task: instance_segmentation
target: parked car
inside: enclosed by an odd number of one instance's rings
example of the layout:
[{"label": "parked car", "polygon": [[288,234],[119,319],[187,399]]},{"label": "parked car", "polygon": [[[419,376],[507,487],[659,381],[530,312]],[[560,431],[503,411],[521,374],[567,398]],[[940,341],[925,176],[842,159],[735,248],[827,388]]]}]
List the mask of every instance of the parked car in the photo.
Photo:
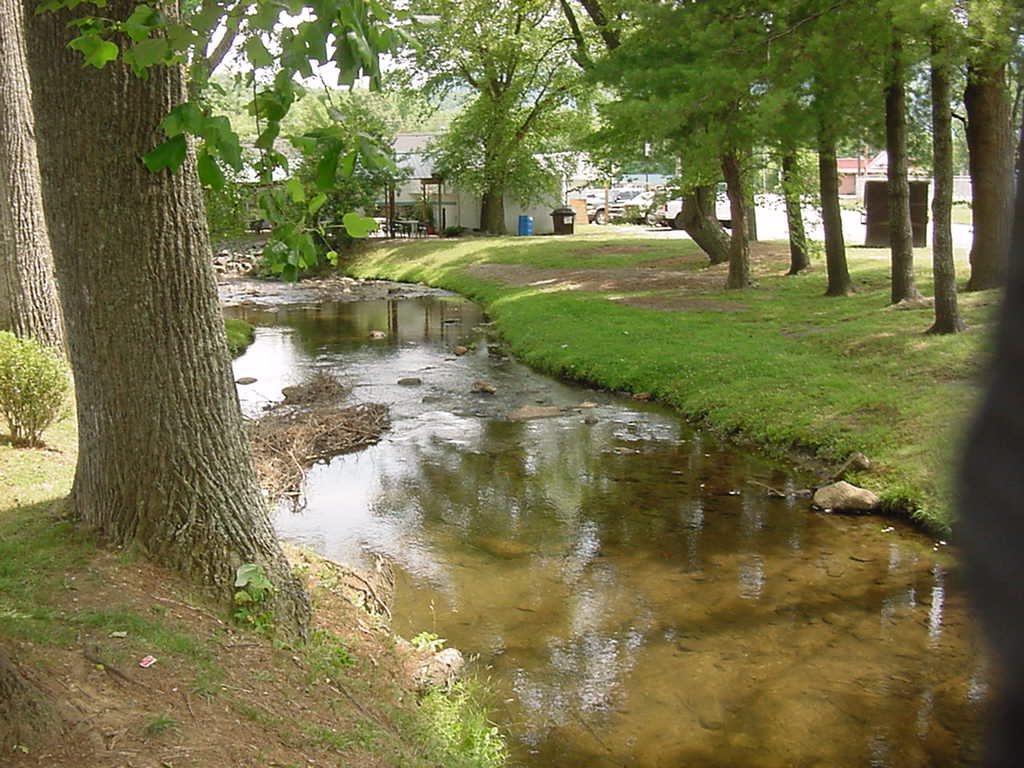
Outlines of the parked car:
[{"label": "parked car", "polygon": [[609,202],[606,211],[603,197],[594,210],[592,221],[597,224],[606,224],[614,220],[627,218],[630,214],[628,209],[634,208],[639,210],[632,212],[632,216],[635,220],[630,223],[639,223],[643,221],[654,200],[655,193],[641,189],[627,189],[619,189],[614,197],[609,190]]},{"label": "parked car", "polygon": [[[647,222],[653,226],[665,226],[677,229],[683,229],[682,212],[682,197],[667,201],[663,204],[654,208]],[[729,200],[723,188],[720,188],[716,195],[716,216],[720,224],[726,228],[731,228],[731,212]]]}]

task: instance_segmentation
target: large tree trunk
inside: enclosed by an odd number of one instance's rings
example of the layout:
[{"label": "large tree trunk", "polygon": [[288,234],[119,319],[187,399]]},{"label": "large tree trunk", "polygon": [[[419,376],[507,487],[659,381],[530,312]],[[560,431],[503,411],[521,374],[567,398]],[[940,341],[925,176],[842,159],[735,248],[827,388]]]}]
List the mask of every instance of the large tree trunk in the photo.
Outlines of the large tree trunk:
[{"label": "large tree trunk", "polygon": [[756,207],[757,209],[756,199],[752,185],[747,184],[745,203],[746,214],[745,218],[746,222],[748,242],[754,242],[758,241],[758,236],[756,218]]},{"label": "large tree trunk", "polygon": [[797,157],[794,151],[786,151],[782,158],[782,184],[786,210],[791,261],[788,275],[796,275],[809,268],[810,264],[800,196],[797,177]]},{"label": "large tree trunk", "polygon": [[888,156],[888,180],[890,203],[891,272],[891,302],[895,304],[900,301],[921,298],[916,286],[913,263],[913,249],[911,224],[907,136],[907,118],[905,72],[901,42],[897,34],[892,41],[889,80],[885,92],[885,111],[886,145]]},{"label": "large tree trunk", "polygon": [[928,332],[942,334],[961,332],[965,327],[958,310],[955,268],[953,252],[951,213],[953,193],[953,152],[949,50],[936,32],[932,40],[931,68],[934,186],[932,208],[933,232],[933,266],[935,301],[935,320]]},{"label": "large tree trunk", "polygon": [[749,243],[746,216],[747,197],[742,168],[739,159],[735,153],[726,153],[721,157],[722,168],[729,198],[732,221],[729,255],[729,268],[726,287],[730,289],[743,289],[751,287]]},{"label": "large tree trunk", "polygon": [[[154,67],[144,82],[118,61],[98,70],[84,66],[79,55],[68,50],[70,12],[64,11],[35,17],[28,26],[29,63],[33,82],[44,196],[76,385],[79,432],[78,462],[70,502],[76,515],[115,544],[136,547],[155,561],[218,588],[221,599],[230,600],[236,568],[247,562],[261,565],[276,588],[269,606],[280,629],[305,634],[310,612],[307,594],[289,567],[273,531],[251,461],[230,366],[200,194],[191,156],[180,173],[149,173],[139,158],[161,140],[156,126],[186,95],[181,67]],[[113,0],[103,14],[116,20],[131,15],[135,0]]]},{"label": "large tree trunk", "polygon": [[1019,631],[1024,622],[1024,559],[1020,555],[1020,542],[1024,537],[1024,508],[1020,503],[1024,488],[1024,402],[1020,396],[1024,374],[1024,186],[1019,178],[1006,289],[985,397],[964,449],[959,488],[961,541],[974,604],[996,657],[999,674],[997,697],[990,710],[991,731],[985,768],[1014,768],[1021,763],[1021,724],[1024,720],[1024,649]]},{"label": "large tree trunk", "polygon": [[729,250],[730,236],[721,225],[716,215],[716,191],[713,185],[705,185],[694,188],[690,193],[683,196],[682,208],[678,216],[677,228],[683,228],[687,233],[708,256],[711,264],[725,263],[729,258]]},{"label": "large tree trunk", "polygon": [[53,273],[49,238],[45,223],[33,126],[31,95],[24,42],[21,0],[0,0],[0,98],[0,330],[8,330],[21,337],[31,337],[46,345],[63,349],[63,329]]},{"label": "large tree trunk", "polygon": [[506,233],[504,203],[503,192],[491,190],[483,194],[481,199],[480,228],[489,234],[502,235]]},{"label": "large tree trunk", "polygon": [[851,295],[854,291],[847,264],[838,191],[839,187],[836,146],[835,139],[826,130],[821,129],[818,138],[819,178],[826,257],[827,279],[826,296],[836,297]]},{"label": "large tree trunk", "polygon": [[1003,285],[1009,243],[1013,184],[1013,148],[1005,80],[1005,66],[992,67],[977,64],[968,68],[967,85],[964,92],[964,102],[967,115],[967,137],[972,193],[973,244],[970,253],[971,274],[967,286],[968,290],[982,290]]},{"label": "large tree trunk", "polygon": [[4,649],[0,646],[0,754],[9,755],[15,745],[31,747],[37,738],[59,735],[61,725],[45,698],[21,668],[15,663]]}]

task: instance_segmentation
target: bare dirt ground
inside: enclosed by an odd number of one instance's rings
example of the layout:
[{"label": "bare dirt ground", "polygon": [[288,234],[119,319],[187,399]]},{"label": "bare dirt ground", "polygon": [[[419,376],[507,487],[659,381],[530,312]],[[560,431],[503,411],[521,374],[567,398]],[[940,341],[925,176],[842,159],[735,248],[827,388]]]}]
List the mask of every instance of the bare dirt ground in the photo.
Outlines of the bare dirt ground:
[{"label": "bare dirt ground", "polygon": [[[113,624],[79,630],[74,641],[64,648],[43,648],[25,643],[13,649],[22,662],[42,670],[31,677],[57,707],[65,726],[45,743],[0,756],[2,766],[66,766],[70,768],[229,768],[276,766],[380,766],[393,764],[381,755],[402,751],[399,729],[391,714],[416,696],[405,688],[403,668],[391,636],[372,615],[357,607],[340,569],[294,552],[288,554],[305,570],[317,606],[316,629],[331,631],[341,638],[355,663],[345,667],[344,679],[334,679],[288,647],[277,647],[264,637],[236,629],[189,594],[189,587],[146,563],[124,564],[115,553],[98,551],[86,571],[66,573],[67,590],[53,596],[52,608],[68,615],[116,610],[125,615],[124,630],[112,629]],[[138,662],[152,651],[134,630],[130,615],[154,617],[179,636],[180,652],[160,653],[152,667],[141,668]]]}]

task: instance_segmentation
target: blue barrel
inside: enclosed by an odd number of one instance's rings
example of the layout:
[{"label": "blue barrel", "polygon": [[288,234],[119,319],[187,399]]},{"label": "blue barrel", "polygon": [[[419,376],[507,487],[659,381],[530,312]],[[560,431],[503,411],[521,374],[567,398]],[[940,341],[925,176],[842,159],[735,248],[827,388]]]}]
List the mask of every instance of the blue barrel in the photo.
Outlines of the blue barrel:
[{"label": "blue barrel", "polygon": [[523,236],[532,236],[534,233],[534,220],[532,216],[520,215],[518,218],[518,235]]}]

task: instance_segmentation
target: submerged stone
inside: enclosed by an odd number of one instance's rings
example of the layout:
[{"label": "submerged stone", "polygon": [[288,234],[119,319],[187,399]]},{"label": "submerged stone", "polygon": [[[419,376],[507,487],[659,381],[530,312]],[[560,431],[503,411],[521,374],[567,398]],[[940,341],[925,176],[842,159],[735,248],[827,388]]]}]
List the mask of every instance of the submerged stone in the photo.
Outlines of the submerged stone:
[{"label": "submerged stone", "polygon": [[509,414],[509,418],[513,420],[526,420],[542,418],[548,418],[561,415],[561,410],[557,407],[551,406],[527,405],[519,408]]}]

